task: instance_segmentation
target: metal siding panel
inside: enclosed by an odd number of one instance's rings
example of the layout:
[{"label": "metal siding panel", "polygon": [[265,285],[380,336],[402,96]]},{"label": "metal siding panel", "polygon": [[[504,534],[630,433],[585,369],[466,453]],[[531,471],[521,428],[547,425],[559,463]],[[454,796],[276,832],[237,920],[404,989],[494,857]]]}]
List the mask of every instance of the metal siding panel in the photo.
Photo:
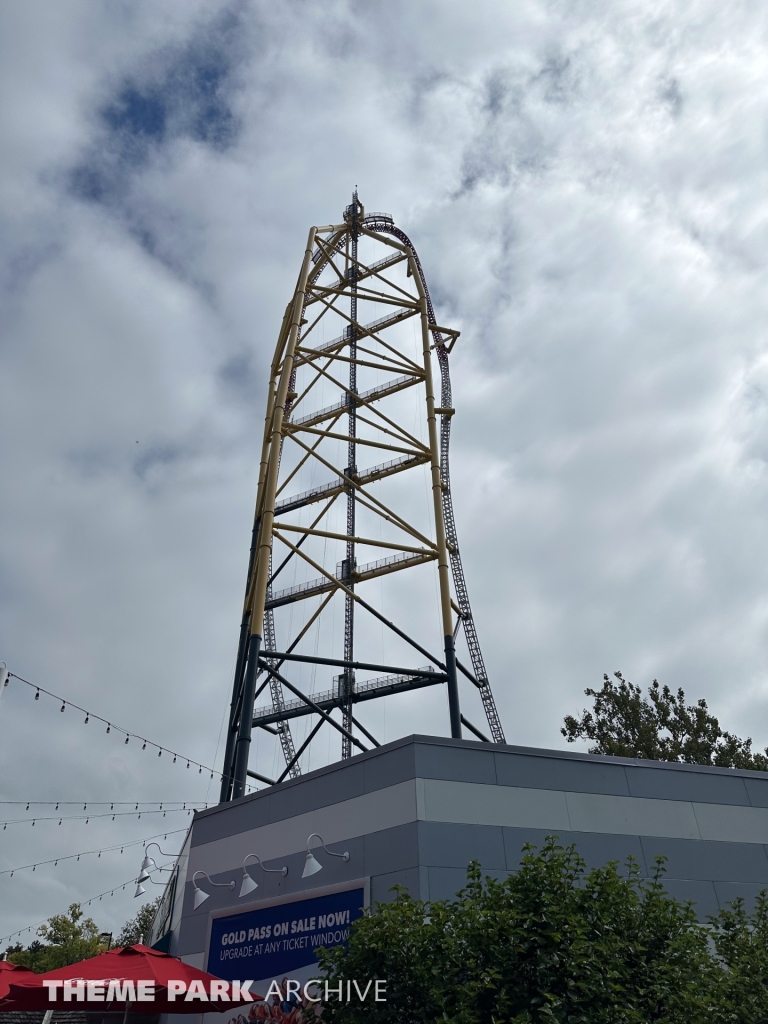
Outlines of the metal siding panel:
[{"label": "metal siding panel", "polygon": [[607,794],[629,796],[629,791],[624,772],[624,766],[591,761],[586,761],[500,752],[495,752],[497,780],[499,785],[538,789],[544,789]]},{"label": "metal siding panel", "polygon": [[412,822],[401,826],[386,830],[364,837],[364,874],[371,876],[418,867],[419,861],[418,822]]},{"label": "metal siding panel", "polygon": [[394,749],[366,759],[363,764],[365,792],[371,792],[388,787],[415,777],[415,755],[413,743]]},{"label": "metal siding panel", "polygon": [[699,839],[699,831],[692,804],[683,802],[651,800],[641,798],[621,797],[581,793],[565,793],[571,827],[573,831],[655,836],[659,835],[683,839]]},{"label": "metal siding panel", "polygon": [[714,885],[717,898],[721,908],[726,909],[735,899],[743,899],[747,913],[753,912],[756,899],[760,892],[765,890],[766,886],[758,883],[745,883],[716,881]]},{"label": "metal siding panel", "polygon": [[640,839],[637,835],[619,835],[578,832],[574,831],[560,836],[560,843],[565,846],[575,843],[578,852],[584,859],[588,869],[605,866],[609,861],[618,861],[619,872],[623,875],[627,875],[626,860],[630,855],[637,861],[641,876],[647,875],[646,864]]},{"label": "metal siding panel", "polygon": [[255,852],[265,859],[283,857],[306,849],[306,838],[313,832],[319,833],[328,845],[349,841],[354,837],[375,833],[416,820],[416,779],[343,802],[322,807],[312,812],[268,824],[256,829],[191,849],[189,872],[199,869],[208,871],[223,870],[242,860],[247,853]]},{"label": "metal siding panel", "polygon": [[630,795],[640,797],[749,806],[749,800],[743,778],[726,776],[715,773],[707,773],[671,765],[664,768],[654,766],[642,767],[626,767],[626,774]]},{"label": "metal siding panel", "polygon": [[[204,952],[207,937],[208,921],[208,914],[201,907],[199,911],[182,917],[176,942],[176,951],[174,955],[186,958],[189,954],[200,953]],[[190,900],[190,910],[192,905]]]},{"label": "metal siding panel", "polygon": [[371,903],[390,903],[394,901],[397,894],[391,891],[392,887],[396,885],[403,885],[414,899],[424,898],[420,895],[420,873],[418,868],[404,870],[388,873],[371,878]]},{"label": "metal siding panel", "polygon": [[719,908],[714,884],[709,881],[666,879],[663,883],[666,891],[670,896],[683,903],[691,900],[694,904],[694,908],[697,916],[702,922],[709,916],[716,914]]},{"label": "metal siding panel", "polygon": [[418,843],[420,863],[430,866],[457,867],[465,870],[471,861],[475,860],[479,861],[483,870],[499,869],[505,870],[507,866],[505,854],[503,833],[500,827],[479,826],[430,822],[418,822]]},{"label": "metal siding panel", "polygon": [[447,747],[421,743],[415,745],[415,767],[417,776],[426,779],[439,779],[495,785],[497,780],[493,752],[482,748]]},{"label": "metal siding panel", "polygon": [[289,787],[273,792],[270,804],[270,821],[275,822],[357,797],[365,793],[365,765],[351,763],[335,771],[313,779],[297,779]]},{"label": "metal siding panel", "polygon": [[454,898],[457,892],[466,886],[466,869],[446,867],[428,867],[429,883],[429,901],[434,902],[440,900],[449,900]]},{"label": "metal siding panel", "polygon": [[270,819],[270,810],[269,805],[272,794],[266,793],[258,798],[245,800],[242,804],[237,803],[222,805],[220,810],[213,814],[207,814],[194,820],[192,831],[191,846],[193,847],[216,841],[266,824]]},{"label": "metal siding panel", "polygon": [[479,825],[519,826],[552,830],[569,829],[568,813],[564,794],[560,792],[518,789],[513,787],[480,785],[460,782],[448,782],[436,779],[424,779],[425,820],[450,822]]},{"label": "metal siding panel", "polygon": [[[467,886],[467,874],[466,869],[447,867],[431,867],[427,868],[429,879],[429,902],[435,902],[441,900],[453,900],[460,891]],[[482,873],[498,881],[504,881],[512,873],[503,869],[490,869]]]},{"label": "metal siding panel", "polygon": [[[204,951],[202,952],[189,954],[183,957],[183,962],[204,971],[204,962],[205,956]],[[169,1018],[174,1019],[181,1022],[181,1024],[185,1024],[182,1019],[185,1015],[175,1014],[177,1015],[168,1015]]]},{"label": "metal siding panel", "polygon": [[693,805],[702,839],[727,842],[768,843],[768,808],[733,806],[703,803],[697,803]]},{"label": "metal siding panel", "polygon": [[[513,871],[518,868],[524,854],[523,846],[528,843],[540,850],[552,830],[514,827],[503,827],[502,832],[505,850],[506,868]],[[569,835],[568,829],[558,835]]]},{"label": "metal siding panel", "polygon": [[[575,843],[578,852],[586,862],[588,869],[602,866],[612,860],[619,860],[621,873],[626,873],[623,869],[627,856],[633,855],[639,863],[641,875],[646,875],[646,864],[640,839],[636,836],[577,832],[564,830],[557,834],[559,845],[566,847]],[[537,830],[521,828],[503,828],[507,868],[514,869],[518,867],[523,855],[522,847],[525,843],[529,843],[540,849],[549,834],[546,830]]]},{"label": "metal siding panel", "polygon": [[713,881],[731,881],[761,883],[768,883],[768,857],[763,847],[758,845],[672,839],[643,836],[641,841],[649,871],[654,870],[654,856],[666,856],[665,879],[693,879]]},{"label": "metal siding panel", "polygon": [[744,778],[744,782],[748,797],[752,806],[764,807],[768,807],[768,772],[765,779],[751,778]]}]

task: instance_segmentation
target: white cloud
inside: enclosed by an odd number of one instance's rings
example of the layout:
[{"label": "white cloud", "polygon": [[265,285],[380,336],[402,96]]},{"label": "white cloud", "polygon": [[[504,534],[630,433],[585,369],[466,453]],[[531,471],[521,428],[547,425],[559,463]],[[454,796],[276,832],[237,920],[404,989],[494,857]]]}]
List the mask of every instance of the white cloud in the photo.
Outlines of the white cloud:
[{"label": "white cloud", "polygon": [[[766,745],[766,516],[766,14],[752,4],[639,5],[448,3],[327,4],[28,4],[3,7],[5,120],[0,194],[4,262],[0,400],[3,420],[0,654],[14,671],[210,764],[229,693],[256,479],[265,370],[310,224],[337,218],[355,184],[369,208],[390,210],[418,246],[439,312],[464,332],[455,350],[453,475],[458,528],[480,639],[510,740],[557,747],[562,716],[583,706],[581,691],[617,667],[642,685],[654,677],[707,699],[727,726]],[[207,781],[145,757],[11,685],[0,704],[0,736],[6,766],[1,798],[204,799]],[[135,870],[104,859],[91,870],[1,878],[2,934],[124,880]],[[4,865],[88,847],[85,826],[39,826],[3,832]],[[387,738],[446,719],[440,695],[426,693],[386,711]],[[98,909],[104,925],[119,924],[134,906],[119,897]],[[267,773],[280,762],[268,737],[257,757]],[[133,822],[119,836],[150,835]]]}]

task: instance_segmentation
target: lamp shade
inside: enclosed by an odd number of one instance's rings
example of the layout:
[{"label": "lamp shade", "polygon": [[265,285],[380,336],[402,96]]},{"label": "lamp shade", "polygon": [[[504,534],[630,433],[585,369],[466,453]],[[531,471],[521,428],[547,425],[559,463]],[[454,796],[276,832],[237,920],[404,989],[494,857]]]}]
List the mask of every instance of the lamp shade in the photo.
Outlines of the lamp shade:
[{"label": "lamp shade", "polygon": [[249,894],[258,888],[258,884],[248,873],[244,871],[243,877],[240,889],[239,896],[241,898]]},{"label": "lamp shade", "polygon": [[196,910],[208,899],[210,894],[203,891],[195,886],[194,891],[193,908]]},{"label": "lamp shade", "polygon": [[322,870],[322,866],[314,856],[315,855],[308,849],[305,865],[302,874],[302,878],[308,877]]},{"label": "lamp shade", "polygon": [[145,851],[145,855],[141,867],[142,872],[148,872],[152,870],[156,870],[157,866],[155,860],[147,855]]},{"label": "lamp shade", "polygon": [[135,899],[147,891],[141,883],[142,880],[146,880],[140,877],[137,881],[137,885],[134,897]]}]

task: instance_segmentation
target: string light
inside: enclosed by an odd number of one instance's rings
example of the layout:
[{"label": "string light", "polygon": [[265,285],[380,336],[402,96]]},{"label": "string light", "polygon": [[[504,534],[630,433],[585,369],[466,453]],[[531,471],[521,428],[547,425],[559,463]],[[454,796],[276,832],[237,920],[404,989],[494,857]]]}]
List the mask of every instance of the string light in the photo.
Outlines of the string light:
[{"label": "string light", "polygon": [[[91,712],[37,685],[9,670],[8,679],[14,678],[35,690],[35,700],[39,700],[41,693],[61,702],[60,712],[64,712],[67,706],[79,711],[86,716],[84,720],[85,725],[92,718],[105,725],[107,735],[113,731],[125,735],[125,744],[132,734],[127,730],[114,724]],[[158,750],[158,758],[164,750],[173,757],[173,763],[176,763],[177,753],[163,746],[140,737],[143,741],[142,750],[146,749],[148,745]],[[211,779],[215,776],[221,777],[222,773],[189,758],[181,758],[187,761],[187,768],[192,764],[197,765],[201,775],[203,768],[211,774]]]},{"label": "string light", "polygon": [[[171,809],[169,805],[180,804],[182,809],[186,809],[186,803],[178,800],[166,801],[141,801],[137,802],[133,800],[123,801],[100,801],[88,800],[82,809],[87,810],[87,802],[93,807],[100,806],[109,806],[109,810],[114,810],[115,806],[132,806],[137,810],[142,806],[150,807],[156,805],[158,810]],[[25,805],[25,810],[29,810],[31,806],[54,806],[54,810],[58,810],[60,805],[80,806],[81,800],[59,800],[55,801],[49,800],[45,801],[39,800],[0,800],[0,806],[18,806]]]},{"label": "string light", "polygon": [[56,867],[60,861],[74,860],[79,861],[81,857],[97,854],[100,859],[102,853],[113,852],[119,850],[122,855],[124,848],[133,847],[137,845],[144,846],[153,840],[161,838],[166,839],[168,835],[186,833],[187,829],[179,829],[166,833],[158,834],[145,838],[104,848],[91,850],[47,860],[0,871],[0,876],[5,875],[13,876],[17,872],[28,869],[35,871],[36,867],[46,866],[52,864]]},{"label": "string light", "polygon": [[[85,815],[39,816],[31,820],[32,826],[37,821],[53,821],[58,819],[59,826],[63,820],[72,821],[83,821],[87,824],[91,817],[98,818],[110,818],[115,821],[116,816],[136,816],[139,821],[142,815],[160,813],[165,817],[167,813],[183,813],[190,814],[191,810],[186,807],[127,811],[122,812],[91,814]],[[21,819],[11,819],[0,822],[5,830],[8,825],[19,824],[30,824],[30,819],[25,818]],[[208,801],[203,805],[203,809],[209,806]]]},{"label": "string light", "polygon": [[[122,884],[118,883],[115,887],[91,898],[84,902],[86,906],[91,905],[91,903],[102,898],[103,896],[112,895],[119,890],[125,890],[127,886],[132,885],[135,881],[135,876],[133,876]],[[49,919],[47,918],[36,923],[30,926],[26,926],[21,929],[7,935],[0,937],[0,945],[9,940],[27,933],[31,933],[32,929],[36,929],[40,926],[47,923]]]}]

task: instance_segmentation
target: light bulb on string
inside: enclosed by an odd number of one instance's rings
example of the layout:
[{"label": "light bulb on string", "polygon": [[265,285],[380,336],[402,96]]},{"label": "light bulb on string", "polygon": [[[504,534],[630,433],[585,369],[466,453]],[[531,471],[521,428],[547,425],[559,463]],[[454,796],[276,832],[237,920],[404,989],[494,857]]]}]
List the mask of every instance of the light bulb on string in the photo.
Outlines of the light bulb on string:
[{"label": "light bulb on string", "polygon": [[40,694],[39,688],[35,694],[35,698],[34,698],[36,701],[39,700]]},{"label": "light bulb on string", "polygon": [[87,712],[84,720],[84,724],[88,724],[89,722],[89,715]]},{"label": "light bulb on string", "polygon": [[61,707],[59,711],[64,712],[66,707],[66,703],[64,702]]}]

